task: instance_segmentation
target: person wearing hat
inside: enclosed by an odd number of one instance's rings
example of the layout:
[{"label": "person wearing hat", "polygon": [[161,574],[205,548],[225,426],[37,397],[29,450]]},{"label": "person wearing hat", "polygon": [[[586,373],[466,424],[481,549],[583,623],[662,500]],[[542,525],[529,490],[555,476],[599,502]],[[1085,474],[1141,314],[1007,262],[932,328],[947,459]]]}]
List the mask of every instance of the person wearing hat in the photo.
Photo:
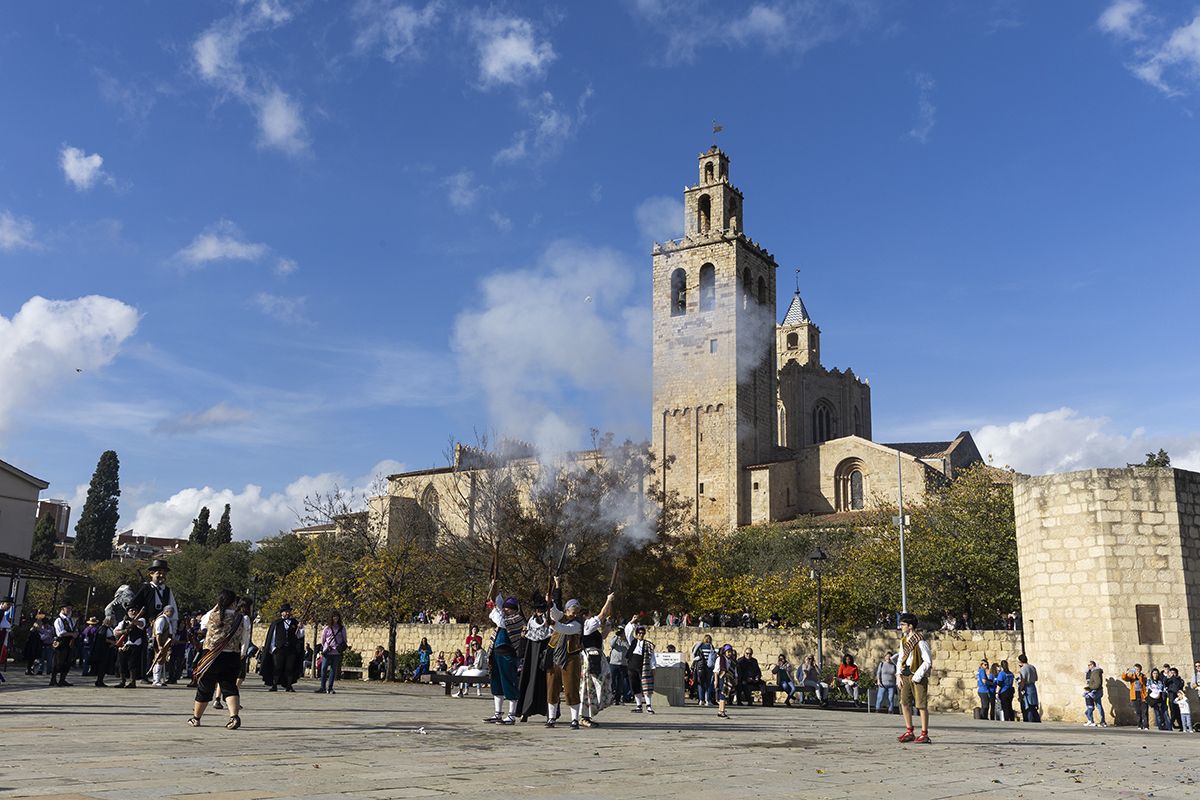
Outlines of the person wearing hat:
[{"label": "person wearing hat", "polygon": [[142,613],[142,618],[148,628],[161,616],[167,606],[180,608],[173,593],[166,583],[169,570],[168,562],[163,559],[154,559],[149,568],[149,580],[143,583],[129,603],[128,608]]},{"label": "person wearing hat", "polygon": [[53,645],[54,649],[53,664],[49,686],[60,686],[65,687],[73,685],[65,680],[71,664],[74,644],[77,633],[75,623],[71,616],[73,608],[70,604],[64,604],[54,622],[54,636]]},{"label": "person wearing hat", "polygon": [[582,638],[585,632],[583,605],[578,599],[572,599],[563,604],[560,578],[555,576],[551,607],[549,612],[554,630],[550,640],[550,645],[553,651],[552,662],[547,675],[547,695],[548,717],[546,727],[554,727],[559,715],[559,702],[564,690],[571,713],[571,730],[580,729],[582,674]]},{"label": "person wearing hat", "polygon": [[96,625],[90,653],[89,666],[90,671],[89,676],[94,675],[95,679],[94,685],[99,688],[106,688],[110,686],[104,682],[104,678],[111,670],[115,648],[115,635],[113,627],[113,621],[110,617],[106,617]]},{"label": "person wearing hat", "polygon": [[586,618],[583,622],[583,633],[580,640],[582,660],[582,674],[581,699],[582,711],[581,726],[586,727],[595,727],[600,724],[593,719],[603,709],[613,704],[614,700],[608,663],[603,651],[604,641],[603,622],[611,613],[615,595],[609,593],[604,606],[597,615]]},{"label": "person wearing hat", "polygon": [[[930,647],[918,629],[918,618],[913,614],[906,612],[899,617],[902,640],[900,651],[894,656],[900,674],[900,704],[907,730],[897,738],[901,742],[931,743],[928,733],[928,683],[933,661]],[[914,706],[920,714],[921,730],[919,737],[914,735],[912,712]]]},{"label": "person wearing hat", "polygon": [[547,644],[552,632],[551,623],[547,614],[548,603],[544,597],[536,597],[532,600],[531,607],[533,612],[527,621],[523,639],[522,656],[518,690],[519,697],[517,713],[522,722],[526,722],[529,716],[547,716],[548,712],[546,687],[547,677],[544,661],[547,653]]},{"label": "person wearing hat", "polygon": [[270,686],[268,691],[275,692],[282,683],[286,692],[294,692],[293,684],[297,681],[301,673],[305,647],[299,624],[292,616],[292,606],[285,602],[279,609],[280,618],[273,622],[268,630],[263,649],[264,653],[262,671],[264,683]]},{"label": "person wearing hat", "polygon": [[95,644],[95,638],[99,623],[97,615],[92,615],[85,622],[80,636],[81,646],[81,676],[91,676],[93,671],[91,657]]},{"label": "person wearing hat", "polygon": [[[516,723],[515,714],[519,697],[519,688],[517,670],[517,657],[523,646],[523,632],[526,621],[516,597],[505,597],[498,592],[497,582],[493,580],[487,594],[495,599],[488,601],[489,618],[497,627],[490,654],[490,683],[494,704],[494,715],[483,722],[511,725]],[[508,716],[502,715],[503,700],[508,700]]]},{"label": "person wearing hat", "polygon": [[626,654],[627,667],[631,689],[636,705],[630,713],[644,713],[653,714],[652,697],[654,690],[655,649],[653,644],[646,639],[647,627],[638,623],[640,614],[636,614],[627,624],[625,630],[629,644]]}]

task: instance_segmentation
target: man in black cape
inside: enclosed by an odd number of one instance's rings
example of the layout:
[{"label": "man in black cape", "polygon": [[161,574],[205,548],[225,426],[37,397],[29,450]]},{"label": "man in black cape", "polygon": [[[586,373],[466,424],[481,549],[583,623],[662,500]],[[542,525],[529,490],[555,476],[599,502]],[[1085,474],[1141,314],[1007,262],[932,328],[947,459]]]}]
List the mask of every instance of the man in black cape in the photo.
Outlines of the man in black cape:
[{"label": "man in black cape", "polygon": [[172,590],[166,584],[169,567],[167,561],[162,559],[154,559],[149,567],[149,580],[143,583],[134,595],[126,610],[140,611],[148,629],[168,605],[178,609],[179,607]]},{"label": "man in black cape", "polygon": [[262,675],[264,683],[270,686],[269,691],[276,692],[281,683],[286,692],[294,692],[293,684],[298,680],[302,670],[304,650],[304,643],[299,624],[291,615],[292,608],[287,602],[280,607],[280,618],[273,622],[264,641],[262,663]]},{"label": "man in black cape", "polygon": [[529,716],[548,716],[545,667],[544,663],[548,640],[552,632],[551,623],[547,615],[547,601],[539,596],[533,600],[531,607],[533,612],[527,622],[521,655],[521,672],[519,680],[519,699],[517,713],[523,722],[527,721]]}]

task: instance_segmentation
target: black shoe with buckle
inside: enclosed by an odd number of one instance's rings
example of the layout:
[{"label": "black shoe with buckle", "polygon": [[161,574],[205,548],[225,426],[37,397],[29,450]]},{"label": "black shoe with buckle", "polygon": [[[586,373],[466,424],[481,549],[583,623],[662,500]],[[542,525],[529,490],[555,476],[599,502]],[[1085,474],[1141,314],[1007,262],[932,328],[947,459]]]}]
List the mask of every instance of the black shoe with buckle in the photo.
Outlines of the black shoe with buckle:
[{"label": "black shoe with buckle", "polygon": [[483,722],[488,723],[498,723],[501,719],[501,715],[497,713],[494,716],[484,719]]},{"label": "black shoe with buckle", "polygon": [[580,725],[578,720],[572,720],[569,727],[573,730],[580,730]]}]

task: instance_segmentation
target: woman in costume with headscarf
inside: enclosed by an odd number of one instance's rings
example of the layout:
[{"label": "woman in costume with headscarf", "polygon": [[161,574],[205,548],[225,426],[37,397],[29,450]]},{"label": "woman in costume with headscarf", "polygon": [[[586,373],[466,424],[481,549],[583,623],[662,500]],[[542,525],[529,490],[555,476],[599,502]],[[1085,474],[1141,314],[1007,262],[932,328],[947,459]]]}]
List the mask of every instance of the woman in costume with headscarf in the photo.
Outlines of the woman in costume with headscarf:
[{"label": "woman in costume with headscarf", "polygon": [[552,631],[552,625],[546,613],[548,601],[539,597],[532,601],[532,614],[527,621],[521,651],[521,659],[519,683],[519,700],[517,714],[522,722],[526,722],[529,716],[547,716],[545,656],[547,652],[547,643]]},{"label": "woman in costume with headscarf", "polygon": [[[517,658],[523,641],[522,630],[527,622],[516,597],[505,597],[497,592],[497,582],[493,580],[488,594],[495,598],[488,601],[489,617],[497,628],[490,655],[491,667],[490,671],[495,713],[492,717],[485,718],[484,722],[511,725],[516,723],[515,715],[519,693]],[[502,715],[502,702],[508,700],[508,715]]]}]

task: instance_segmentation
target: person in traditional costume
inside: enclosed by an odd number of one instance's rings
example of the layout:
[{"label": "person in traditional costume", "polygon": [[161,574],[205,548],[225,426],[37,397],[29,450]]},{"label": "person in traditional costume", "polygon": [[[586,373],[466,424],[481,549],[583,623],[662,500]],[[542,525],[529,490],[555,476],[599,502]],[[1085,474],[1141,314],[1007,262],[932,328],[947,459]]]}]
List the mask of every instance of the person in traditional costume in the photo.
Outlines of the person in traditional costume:
[{"label": "person in traditional costume", "polygon": [[[546,727],[554,727],[560,714],[560,696],[565,693],[571,716],[570,729],[577,730],[581,727],[582,693],[584,677],[583,662],[583,636],[590,633],[594,645],[595,636],[601,629],[600,616],[586,617],[582,602],[574,598],[562,604],[561,579],[556,575],[550,612],[554,631],[549,644],[553,649],[552,664],[547,673],[547,694],[548,716]],[[613,596],[611,593],[606,600],[604,614],[611,609]],[[602,644],[602,635],[598,641]]]},{"label": "person in traditional costume", "polygon": [[626,636],[630,643],[626,654],[627,666],[631,689],[636,704],[631,713],[644,713],[655,714],[652,705],[652,697],[654,690],[655,649],[653,644],[646,639],[646,626],[638,624],[639,615],[635,615],[626,626]]},{"label": "person in traditional costume", "polygon": [[548,712],[547,704],[545,658],[548,652],[547,643],[552,633],[551,622],[547,614],[548,602],[539,596],[532,601],[532,609],[533,613],[527,621],[523,641],[520,670],[518,714],[522,722],[526,722],[529,716],[547,716]]},{"label": "person in traditional costume", "polygon": [[614,698],[608,660],[604,654],[604,639],[603,620],[607,619],[612,610],[615,594],[609,593],[604,606],[598,614],[583,620],[583,633],[580,640],[582,650],[581,701],[581,727],[598,727],[595,717],[601,710],[613,704]]},{"label": "person in traditional costume", "polygon": [[73,609],[70,604],[65,604],[60,608],[60,613],[54,622],[53,657],[53,664],[49,686],[72,686],[65,680],[73,659],[74,646],[77,633],[75,623],[71,615]]},{"label": "person in traditional costume", "polygon": [[715,675],[715,682],[718,704],[718,718],[729,719],[726,709],[728,703],[734,701],[737,684],[737,655],[731,644],[725,644],[718,653]]},{"label": "person in traditional costume", "polygon": [[[494,600],[488,600],[489,618],[497,627],[490,654],[490,684],[494,702],[494,715],[483,722],[511,725],[516,723],[515,714],[519,697],[517,666],[518,653],[522,647],[522,631],[527,621],[522,613],[517,598],[494,594]],[[508,712],[506,716],[501,713],[504,699],[508,701]],[[492,596],[497,587],[494,580],[488,594]]]},{"label": "person in traditional costume", "polygon": [[241,610],[234,607],[236,598],[233,592],[226,589],[219,593],[214,608],[208,611],[205,640],[205,654],[195,668],[198,684],[194,702],[193,714],[187,723],[195,728],[200,726],[202,717],[218,686],[230,712],[225,728],[232,730],[241,726],[239,689],[237,683],[242,657],[243,646],[248,633]]},{"label": "person in traditional costume", "polygon": [[152,679],[151,686],[160,687],[166,687],[167,669],[173,647],[175,628],[175,609],[173,605],[167,605],[153,623],[153,638],[155,653],[151,669]]},{"label": "person in traditional costume", "polygon": [[143,583],[126,606],[127,610],[141,611],[143,620],[150,624],[159,618],[167,606],[179,607],[173,592],[166,584],[169,567],[167,561],[162,559],[155,559],[151,564],[149,570],[149,581]]},{"label": "person in traditional costume", "polygon": [[92,673],[95,677],[94,686],[106,689],[109,685],[104,682],[105,675],[109,673],[115,649],[115,637],[112,618],[106,616],[97,626],[93,638],[90,664]]},{"label": "person in traditional costume", "polygon": [[117,688],[136,688],[137,680],[143,672],[144,654],[146,639],[146,624],[139,609],[129,608],[125,617],[116,627],[114,631],[117,637],[116,646],[118,653],[118,668],[121,681]]},{"label": "person in traditional costume", "polygon": [[[931,743],[928,733],[928,681],[933,661],[930,647],[918,629],[918,617],[905,611],[899,618],[902,640],[900,651],[894,657],[900,674],[900,704],[907,730],[897,738],[901,742]],[[921,732],[919,736],[915,736],[911,709],[915,706],[920,714]]]},{"label": "person in traditional costume", "polygon": [[275,692],[282,683],[286,692],[294,692],[293,684],[299,679],[302,669],[305,646],[299,623],[292,616],[292,606],[285,602],[279,609],[280,617],[270,626],[264,644],[264,654],[262,672],[264,683],[271,687],[267,691]]}]

